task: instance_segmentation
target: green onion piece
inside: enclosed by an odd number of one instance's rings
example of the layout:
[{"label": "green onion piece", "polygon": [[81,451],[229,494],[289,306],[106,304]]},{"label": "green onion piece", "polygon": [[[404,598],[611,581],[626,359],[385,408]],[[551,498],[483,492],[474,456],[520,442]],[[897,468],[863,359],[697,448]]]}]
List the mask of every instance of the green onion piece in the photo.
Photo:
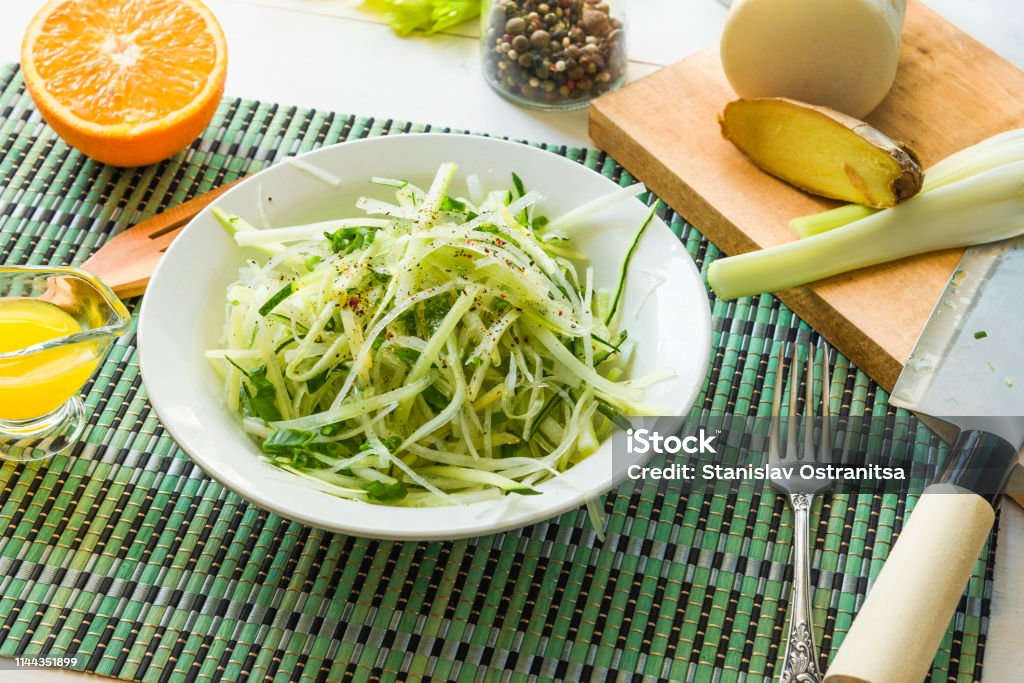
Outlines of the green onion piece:
[{"label": "green onion piece", "polygon": [[336,442],[314,442],[306,445],[306,450],[323,455],[334,458],[340,457],[344,449],[340,443]]},{"label": "green onion piece", "polygon": [[344,254],[350,254],[359,248],[363,246],[365,234],[361,232],[356,235],[344,250]]},{"label": "green onion piece", "polygon": [[524,184],[521,179],[516,173],[512,173],[512,180],[516,193],[516,198],[523,197],[526,193]]},{"label": "green onion piece", "polygon": [[444,410],[448,405],[450,401],[443,393],[434,386],[432,385],[424,389],[421,395],[430,407],[438,411]]},{"label": "green onion piece", "polygon": [[336,422],[322,426],[319,431],[322,436],[329,437],[333,437],[340,433],[344,428],[344,422]]},{"label": "green onion piece", "polygon": [[392,350],[398,358],[410,365],[414,364],[420,355],[420,352],[414,349],[405,347],[396,347]]},{"label": "green onion piece", "polygon": [[511,488],[506,490],[506,494],[531,495],[540,495],[541,491],[528,487],[520,487],[516,488]]},{"label": "green onion piece", "polygon": [[291,454],[298,449],[306,446],[312,442],[316,435],[310,431],[285,428],[279,428],[273,430],[262,445],[263,452],[273,454]]}]

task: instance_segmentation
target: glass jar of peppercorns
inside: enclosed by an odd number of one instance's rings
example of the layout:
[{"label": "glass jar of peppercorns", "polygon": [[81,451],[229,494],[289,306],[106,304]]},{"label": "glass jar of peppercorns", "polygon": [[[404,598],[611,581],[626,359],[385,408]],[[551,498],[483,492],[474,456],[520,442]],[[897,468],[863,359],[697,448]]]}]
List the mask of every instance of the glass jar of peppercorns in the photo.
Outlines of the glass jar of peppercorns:
[{"label": "glass jar of peppercorns", "polygon": [[624,15],[626,0],[483,0],[481,45],[483,73],[488,83],[500,94],[518,104],[536,109],[559,110],[582,108],[593,98],[615,89],[625,81],[627,66]]}]

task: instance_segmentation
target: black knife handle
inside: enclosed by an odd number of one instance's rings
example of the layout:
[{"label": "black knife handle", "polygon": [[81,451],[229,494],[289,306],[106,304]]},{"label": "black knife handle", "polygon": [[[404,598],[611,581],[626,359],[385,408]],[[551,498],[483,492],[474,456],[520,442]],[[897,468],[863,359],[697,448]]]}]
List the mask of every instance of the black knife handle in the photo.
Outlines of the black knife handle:
[{"label": "black knife handle", "polygon": [[1001,437],[986,431],[971,429],[961,431],[953,445],[947,463],[937,482],[959,486],[979,494],[994,505],[996,498],[1004,489],[1017,453],[1018,449]]}]

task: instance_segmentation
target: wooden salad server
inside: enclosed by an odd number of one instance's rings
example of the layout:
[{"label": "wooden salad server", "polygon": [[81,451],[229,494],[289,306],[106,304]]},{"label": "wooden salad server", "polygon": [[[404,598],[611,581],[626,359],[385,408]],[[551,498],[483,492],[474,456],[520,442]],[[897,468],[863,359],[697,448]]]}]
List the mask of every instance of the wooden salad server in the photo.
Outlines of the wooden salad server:
[{"label": "wooden salad server", "polygon": [[114,291],[120,298],[125,299],[143,294],[162,255],[187,223],[206,207],[238,183],[238,179],[164,211],[113,237],[79,267],[96,275]]}]

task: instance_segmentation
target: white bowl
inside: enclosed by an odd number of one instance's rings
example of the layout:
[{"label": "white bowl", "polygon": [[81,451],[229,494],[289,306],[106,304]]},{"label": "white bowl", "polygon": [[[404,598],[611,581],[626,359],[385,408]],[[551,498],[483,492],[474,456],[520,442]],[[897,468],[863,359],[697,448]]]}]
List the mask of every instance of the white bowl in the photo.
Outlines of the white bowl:
[{"label": "white bowl", "polygon": [[[310,483],[261,461],[259,447],[243,432],[239,419],[225,408],[222,383],[203,355],[218,344],[224,317],[224,293],[246,255],[206,209],[187,226],[162,258],[142,304],[139,337],[141,372],[153,407],[174,439],[207,474],[252,503],[288,518],[321,528],[380,539],[441,540],[482,535],[525,526],[580,506],[587,499],[613,487],[611,440],[561,478],[542,484],[540,496],[506,496],[498,500],[451,507],[402,508],[344,500],[314,489]],[[617,188],[611,180],[559,155],[525,145],[475,136],[420,134],[367,139],[323,148],[303,155],[302,159],[342,180],[338,188],[288,162],[276,165],[240,184],[218,200],[217,205],[258,225],[264,214],[272,227],[358,214],[352,203],[362,193],[382,195],[367,181],[373,176],[404,178],[426,187],[442,162],[455,161],[459,167],[453,193],[466,195],[465,177],[476,173],[485,188],[508,188],[513,171],[546,197],[539,208],[550,218]],[[650,387],[643,398],[666,415],[685,415],[691,407],[705,377],[710,345],[710,314],[705,288],[690,257],[667,226],[656,218],[635,253],[621,310],[621,326],[629,330],[629,343],[636,344],[631,372],[636,376],[660,369],[675,370],[675,376]],[[596,216],[573,243],[591,259],[597,287],[613,288],[624,256],[648,210],[637,200],[628,200]]]}]

